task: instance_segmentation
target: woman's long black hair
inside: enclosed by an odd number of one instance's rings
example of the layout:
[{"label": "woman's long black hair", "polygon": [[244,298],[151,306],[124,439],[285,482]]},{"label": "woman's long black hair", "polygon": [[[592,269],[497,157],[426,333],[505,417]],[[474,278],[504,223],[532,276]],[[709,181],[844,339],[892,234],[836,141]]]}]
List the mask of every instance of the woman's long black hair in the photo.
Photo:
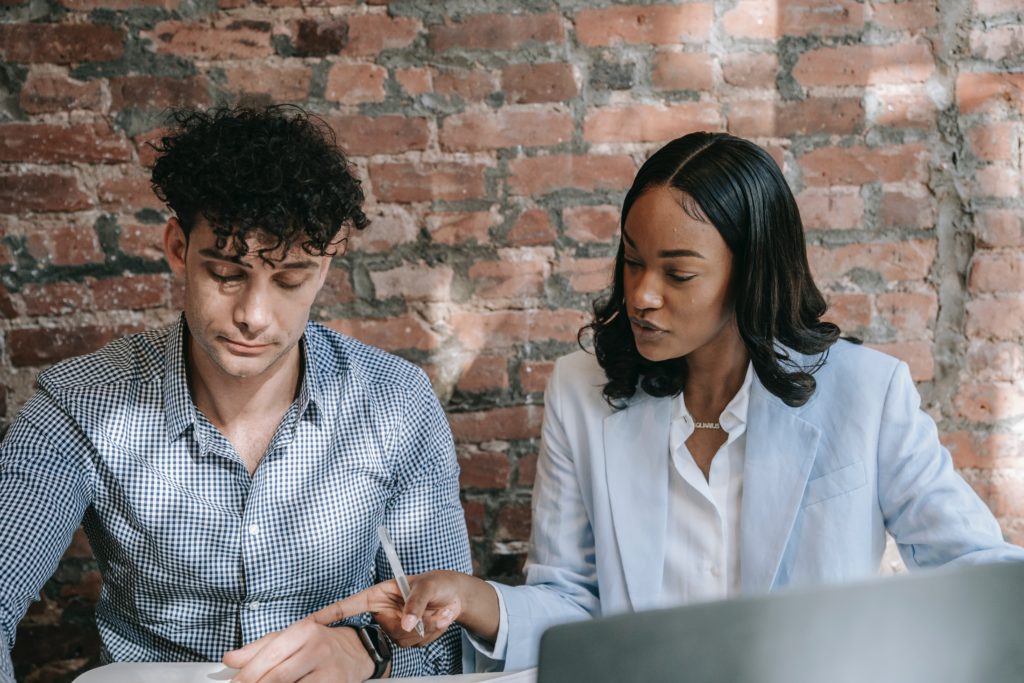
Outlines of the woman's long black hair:
[{"label": "woman's long black hair", "polygon": [[[813,374],[824,362],[826,350],[841,336],[837,325],[820,320],[828,306],[812,279],[806,253],[803,229],[796,202],[777,164],[763,149],[748,141],[723,133],[692,133],[666,144],[643,164],[622,204],[620,231],[634,202],[646,191],[655,187],[670,187],[682,192],[684,209],[693,219],[710,222],[719,232],[734,256],[732,288],[738,328],[760,382],[789,406],[801,406],[813,395],[816,385]],[[620,239],[614,270],[613,290],[608,298],[594,302],[595,320],[579,332],[592,331],[596,357],[608,379],[602,393],[613,406],[634,394],[638,385],[651,396],[667,396],[681,393],[686,379],[685,357],[656,362],[647,360],[638,353],[626,313],[624,291],[624,245]],[[780,345],[818,358],[809,366],[798,365]]]}]

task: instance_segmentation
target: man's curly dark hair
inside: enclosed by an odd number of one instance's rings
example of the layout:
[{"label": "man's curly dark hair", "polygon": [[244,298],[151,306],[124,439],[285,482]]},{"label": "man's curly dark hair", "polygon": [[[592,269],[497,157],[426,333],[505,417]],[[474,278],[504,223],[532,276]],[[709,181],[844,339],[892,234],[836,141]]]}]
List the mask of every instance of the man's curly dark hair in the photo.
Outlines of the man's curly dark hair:
[{"label": "man's curly dark hair", "polygon": [[300,239],[304,251],[315,256],[334,255],[340,231],[347,226],[362,230],[369,222],[360,207],[365,197],[360,185],[328,124],[293,105],[275,105],[264,108],[217,108],[209,110],[179,109],[170,113],[176,128],[153,146],[159,155],[152,170],[152,185],[156,195],[172,209],[187,236],[200,217],[206,217],[217,238],[217,248],[223,250],[229,245],[240,258],[248,254],[247,238],[257,235],[267,243],[258,250],[259,257],[290,250]]}]

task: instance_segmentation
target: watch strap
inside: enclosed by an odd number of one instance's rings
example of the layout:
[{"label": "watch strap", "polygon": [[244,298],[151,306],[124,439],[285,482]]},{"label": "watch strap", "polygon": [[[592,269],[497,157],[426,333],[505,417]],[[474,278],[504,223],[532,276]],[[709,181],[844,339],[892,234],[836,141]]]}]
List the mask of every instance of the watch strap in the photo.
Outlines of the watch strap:
[{"label": "watch strap", "polygon": [[360,640],[374,664],[374,670],[371,679],[380,679],[386,671],[392,659],[391,649],[387,639],[382,632],[379,626],[372,624],[355,627]]}]

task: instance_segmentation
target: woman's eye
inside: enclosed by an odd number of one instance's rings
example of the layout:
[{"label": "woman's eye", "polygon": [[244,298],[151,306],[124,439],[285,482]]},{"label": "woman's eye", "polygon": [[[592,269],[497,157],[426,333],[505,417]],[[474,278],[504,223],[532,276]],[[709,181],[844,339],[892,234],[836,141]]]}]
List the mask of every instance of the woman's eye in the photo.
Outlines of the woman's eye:
[{"label": "woman's eye", "polygon": [[625,265],[630,268],[636,268],[641,266],[640,262],[629,258],[625,258],[624,261]]},{"label": "woman's eye", "polygon": [[667,276],[673,281],[679,283],[685,282],[691,280],[696,276],[691,274],[687,275],[679,274],[673,274],[671,273]]},{"label": "woman's eye", "polygon": [[231,283],[240,281],[244,275],[236,273],[232,274],[224,273],[219,273],[215,271],[210,271],[211,276],[217,281],[221,283]]},{"label": "woman's eye", "polygon": [[289,290],[296,289],[300,287],[304,284],[304,280],[295,282],[291,281],[278,281],[278,286],[284,289]]}]

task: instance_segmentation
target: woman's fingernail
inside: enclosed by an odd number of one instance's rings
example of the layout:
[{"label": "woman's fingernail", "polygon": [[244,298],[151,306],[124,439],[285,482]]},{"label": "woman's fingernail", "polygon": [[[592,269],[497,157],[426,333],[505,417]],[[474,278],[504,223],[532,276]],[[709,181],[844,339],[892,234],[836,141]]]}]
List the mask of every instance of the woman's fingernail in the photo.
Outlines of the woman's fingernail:
[{"label": "woman's fingernail", "polygon": [[415,615],[407,615],[403,617],[401,624],[403,630],[407,631],[411,631],[415,626],[417,621]]}]

